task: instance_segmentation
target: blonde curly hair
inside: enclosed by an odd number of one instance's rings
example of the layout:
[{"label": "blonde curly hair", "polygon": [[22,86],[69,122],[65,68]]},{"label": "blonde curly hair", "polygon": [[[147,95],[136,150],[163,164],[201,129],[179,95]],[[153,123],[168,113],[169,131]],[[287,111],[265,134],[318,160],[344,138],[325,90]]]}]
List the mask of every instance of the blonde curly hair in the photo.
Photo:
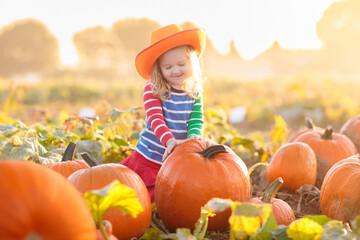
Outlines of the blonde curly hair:
[{"label": "blonde curly hair", "polygon": [[[185,54],[188,58],[191,66],[190,71],[190,75],[185,81],[182,88],[188,95],[196,99],[198,93],[204,91],[202,86],[204,81],[202,74],[202,70],[200,64],[200,60],[197,55],[196,51],[194,50],[192,46],[188,45],[182,45],[175,48],[184,47],[185,49]],[[152,78],[149,80],[152,85],[152,89],[154,96],[162,100],[165,100],[169,98],[171,94],[171,86],[166,80],[163,76],[159,63],[159,57],[155,63],[152,72]]]}]

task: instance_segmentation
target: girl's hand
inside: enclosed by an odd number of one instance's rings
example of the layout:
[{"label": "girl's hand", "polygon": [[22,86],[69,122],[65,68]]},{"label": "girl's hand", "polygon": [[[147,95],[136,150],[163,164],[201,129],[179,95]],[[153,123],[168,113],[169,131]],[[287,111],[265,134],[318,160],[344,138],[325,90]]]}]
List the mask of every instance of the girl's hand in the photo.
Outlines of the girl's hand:
[{"label": "girl's hand", "polygon": [[190,139],[202,139],[202,137],[197,135],[193,135],[188,138]]},{"label": "girl's hand", "polygon": [[173,138],[169,139],[166,143],[166,145],[167,147],[163,155],[163,157],[162,161],[164,161],[167,157],[179,143],[178,142],[175,138]]}]

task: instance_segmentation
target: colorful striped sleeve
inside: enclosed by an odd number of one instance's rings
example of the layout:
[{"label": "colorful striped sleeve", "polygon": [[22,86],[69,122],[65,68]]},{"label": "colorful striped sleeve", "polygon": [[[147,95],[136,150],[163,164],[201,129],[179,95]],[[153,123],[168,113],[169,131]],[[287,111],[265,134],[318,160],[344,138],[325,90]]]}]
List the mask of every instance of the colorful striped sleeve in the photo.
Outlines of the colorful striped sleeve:
[{"label": "colorful striped sleeve", "polygon": [[174,138],[174,137],[170,130],[166,125],[164,119],[163,111],[162,107],[161,100],[155,97],[153,93],[151,88],[151,84],[150,83],[144,86],[144,93],[143,97],[145,112],[147,118],[150,126],[152,130],[163,145],[166,147],[166,143],[170,138]]},{"label": "colorful striped sleeve", "polygon": [[203,134],[204,122],[204,118],[203,105],[202,96],[200,95],[195,101],[194,105],[188,124],[188,129],[187,138],[189,138],[194,135],[202,136]]}]

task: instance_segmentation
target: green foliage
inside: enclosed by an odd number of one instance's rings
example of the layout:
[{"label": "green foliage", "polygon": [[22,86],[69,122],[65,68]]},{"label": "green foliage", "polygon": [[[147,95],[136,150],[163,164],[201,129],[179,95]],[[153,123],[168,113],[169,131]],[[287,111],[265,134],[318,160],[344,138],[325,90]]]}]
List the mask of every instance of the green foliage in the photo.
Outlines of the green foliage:
[{"label": "green foliage", "polygon": [[[212,90],[216,90],[227,102],[208,106],[205,102],[205,130],[204,137],[229,146],[250,166],[259,162],[264,163],[269,159],[274,151],[285,142],[289,132],[286,111],[299,108],[310,113],[314,111],[321,114],[332,115],[331,121],[340,121],[351,115],[355,115],[357,108],[352,102],[359,102],[360,100],[354,97],[349,100],[337,101],[338,97],[329,90],[326,95],[322,92],[311,89],[306,84],[286,84],[287,98],[280,98],[275,95],[282,96],[284,89],[269,90],[274,84],[265,81],[250,84],[244,83],[226,83],[214,86]],[[131,107],[127,110],[111,109],[103,109],[101,119],[83,124],[85,119],[74,117],[66,126],[65,121],[72,117],[66,116],[56,121],[37,123],[31,125],[11,118],[8,113],[13,112],[11,101],[7,101],[7,111],[0,112],[0,159],[13,158],[19,160],[30,160],[43,164],[60,161],[63,151],[70,141],[77,143],[77,152],[86,152],[103,162],[119,162],[132,153],[140,133],[144,128],[144,113],[142,108],[136,107]],[[217,212],[231,207],[232,215],[230,219],[232,239],[305,239],[309,238],[328,239],[353,239],[360,236],[360,215],[351,223],[351,227],[323,216],[307,216],[294,222],[289,226],[277,226],[274,217],[267,207],[250,205],[246,203],[234,203],[228,200],[214,199],[201,209],[201,215],[193,233],[185,229],[179,229],[176,234],[163,235],[157,228],[152,228],[144,235],[142,239],[205,239],[208,218]],[[57,84],[44,84],[45,90],[35,92],[27,97],[22,98],[14,92],[13,98],[23,100],[29,98],[34,98],[31,103],[37,102],[35,96],[44,101],[48,96],[37,96],[37,94],[46,94],[47,90],[54,89],[53,93],[57,92],[56,101],[65,99],[71,95],[74,104],[78,104],[88,99],[92,100],[91,96],[85,97],[88,93],[96,98],[102,97],[100,93],[93,90],[93,86],[75,85],[79,92],[83,91],[78,99],[74,91],[69,89],[61,90],[61,84],[56,88]],[[271,126],[266,133],[262,131],[240,134],[237,128],[228,123],[227,112],[230,106],[243,105],[248,109],[247,123],[259,121],[264,124],[271,122]],[[130,105],[130,101],[121,101],[137,95],[139,89],[126,86],[122,88],[112,89],[107,84],[97,84],[100,91],[113,95],[110,99],[122,106]],[[231,94],[227,93],[222,95],[221,90],[226,88],[230,91],[240,91],[241,99],[230,98]],[[251,102],[251,96],[247,92],[259,92],[259,101]],[[331,81],[328,85],[322,85],[316,82],[311,84],[331,89],[334,85]],[[92,196],[96,203],[100,203],[100,193],[97,197]],[[309,108],[309,102],[315,106]],[[59,115],[66,115],[63,110]],[[207,99],[208,103],[215,99]],[[70,83],[66,88],[72,88]],[[117,103],[116,98],[121,99]],[[119,91],[118,95],[113,93]]]},{"label": "green foliage", "polygon": [[354,232],[355,233],[359,236],[360,236],[360,215],[358,216],[353,220],[351,224]]},{"label": "green foliage", "polygon": [[[14,121],[13,124],[0,124],[0,140],[2,144],[2,148],[0,148],[0,155],[1,159],[28,160],[44,164],[60,161],[61,157],[60,155],[53,152],[47,150],[44,146],[47,142],[42,142],[43,138],[42,131],[37,131],[37,127],[33,126],[29,127],[22,123],[18,121]],[[55,140],[53,138],[49,138],[50,142]]]},{"label": "green foliage", "polygon": [[140,240],[159,240],[163,239],[162,236],[162,235],[159,229],[157,228],[149,228],[140,238]]},{"label": "green foliage", "polygon": [[277,115],[276,117],[275,115],[275,125],[271,132],[270,136],[271,136],[272,147],[273,147],[272,151],[274,152],[278,151],[276,150],[285,143],[287,139],[289,132],[287,125],[285,121],[281,116]]},{"label": "green foliage", "polygon": [[114,180],[113,182],[101,189],[97,190],[92,190],[84,193],[84,198],[89,207],[95,222],[97,223],[97,225],[101,223],[103,217],[107,211],[111,208],[116,208],[121,210],[124,214],[130,214],[134,218],[143,211],[143,209],[136,195],[136,191],[122,184],[118,180]]},{"label": "green foliage", "polygon": [[114,110],[105,123],[99,124],[89,120],[87,125],[80,125],[85,119],[75,118],[64,121],[62,126],[51,124],[36,123],[35,125],[28,126],[22,122],[13,120],[4,124],[0,124],[0,158],[5,159],[30,160],[44,164],[52,162],[57,162],[61,160],[61,155],[69,142],[75,142],[77,145],[77,158],[80,158],[79,153],[86,152],[93,156],[101,162],[120,162],[134,151],[134,146],[139,133],[143,128],[142,121],[138,120],[138,116],[140,108],[133,108],[126,111]]},{"label": "green foliage", "polygon": [[102,222],[103,217],[108,210],[112,208],[116,208],[120,210],[125,214],[130,214],[134,218],[143,211],[143,209],[136,195],[136,191],[133,189],[122,184],[117,180],[115,180],[109,184],[101,189],[97,190],[92,190],[85,192],[83,196],[90,210],[96,225],[101,231],[105,239],[109,239],[104,229]]},{"label": "green foliage", "polygon": [[308,218],[302,218],[291,223],[289,227],[286,231],[289,237],[295,240],[308,240],[319,239],[320,235],[323,231],[322,226],[318,223]]},{"label": "green foliage", "polygon": [[321,239],[325,240],[330,239],[336,239],[349,240],[356,239],[356,237],[357,237],[355,233],[353,233],[349,226],[346,223],[345,226],[342,222],[333,220],[334,221],[330,221],[323,226],[323,231],[320,238]]},{"label": "green foliage", "polygon": [[322,226],[323,226],[327,223],[331,221],[333,219],[326,217],[328,216],[322,215],[314,215],[316,216],[311,215],[307,215],[303,217],[306,218],[313,220],[315,222],[316,222]]},{"label": "green foliage", "polygon": [[324,240],[342,239],[347,240],[354,240],[360,238],[358,231],[360,215],[352,222],[353,229],[339,221],[333,220],[323,215],[313,216],[305,216],[293,222],[288,226],[281,225],[277,225],[274,215],[273,215],[269,204],[262,205],[243,202],[232,201],[228,199],[213,198],[201,208],[201,216],[195,225],[195,229],[193,235],[189,229],[180,228],[176,230],[176,234],[170,234],[164,235],[156,228],[150,228],[141,239],[153,239],[150,237],[154,235],[154,239],[179,239],[190,240],[188,239],[199,240],[206,239],[205,234],[207,226],[208,218],[213,216],[217,213],[225,210],[231,208],[232,214],[229,219],[230,227],[230,240],[248,239],[257,240],[268,240],[272,239],[279,240],[311,240],[315,239]]},{"label": "green foliage", "polygon": [[[230,235],[231,239],[242,239],[255,238],[255,235],[261,236],[261,238],[266,236],[270,228],[275,220],[275,219],[271,218],[270,220],[269,218],[271,214],[271,209],[269,205],[257,205],[249,203],[242,203],[236,202],[231,206],[232,214],[229,220],[230,224]],[[259,232],[262,224],[267,222],[269,219],[269,223],[264,231]]]}]

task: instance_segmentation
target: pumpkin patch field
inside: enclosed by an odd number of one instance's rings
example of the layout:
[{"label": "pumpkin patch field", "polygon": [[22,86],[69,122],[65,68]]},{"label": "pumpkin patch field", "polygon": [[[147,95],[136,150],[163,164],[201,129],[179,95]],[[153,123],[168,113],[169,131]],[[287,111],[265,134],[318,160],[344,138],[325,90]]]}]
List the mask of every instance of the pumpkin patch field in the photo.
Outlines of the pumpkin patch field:
[{"label": "pumpkin patch field", "polygon": [[[360,239],[360,98],[357,93],[360,87],[358,82],[351,90],[345,83],[333,80],[313,81],[305,79],[277,80],[282,84],[273,84],[274,79],[261,81],[239,82],[227,80],[221,82],[210,78],[205,85],[204,103],[205,125],[203,138],[188,140],[177,146],[161,167],[155,183],[155,200],[151,202],[145,185],[136,173],[119,163],[133,152],[140,133],[144,128],[144,110],[141,104],[141,83],[124,83],[122,95],[117,99],[111,87],[101,86],[96,91],[88,86],[77,85],[82,96],[65,94],[61,96],[69,84],[65,81],[57,87],[50,81],[41,87],[56,93],[53,97],[40,95],[36,84],[9,87],[9,91],[0,91],[4,104],[0,110],[0,211],[8,216],[0,225],[0,239],[119,239],[214,239]],[[239,106],[246,110],[242,120],[229,121],[236,113],[232,110]],[[31,106],[39,106],[47,111],[41,115],[26,110]],[[84,106],[93,108],[95,114],[91,116],[78,113]],[[66,102],[66,96],[71,98],[73,102]],[[47,102],[41,105],[45,97]]]}]

